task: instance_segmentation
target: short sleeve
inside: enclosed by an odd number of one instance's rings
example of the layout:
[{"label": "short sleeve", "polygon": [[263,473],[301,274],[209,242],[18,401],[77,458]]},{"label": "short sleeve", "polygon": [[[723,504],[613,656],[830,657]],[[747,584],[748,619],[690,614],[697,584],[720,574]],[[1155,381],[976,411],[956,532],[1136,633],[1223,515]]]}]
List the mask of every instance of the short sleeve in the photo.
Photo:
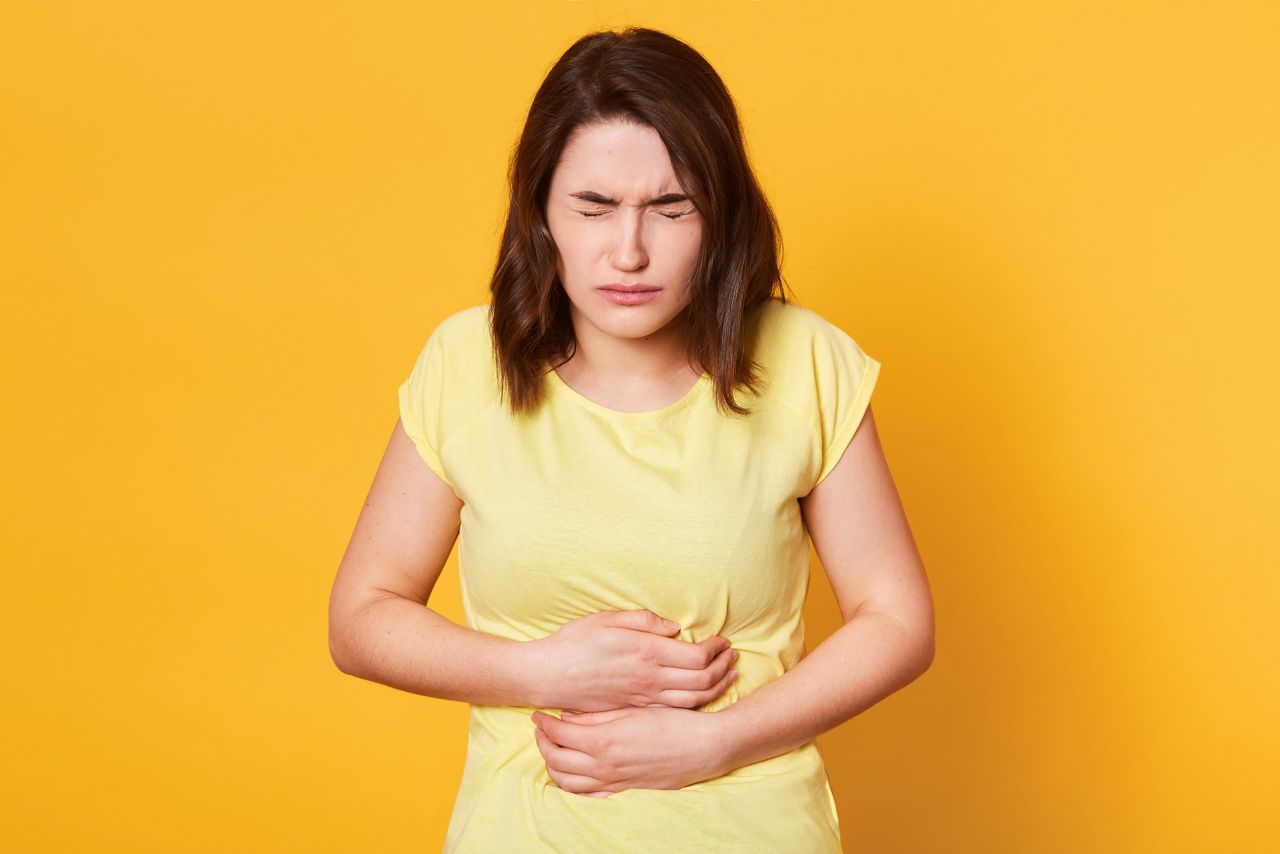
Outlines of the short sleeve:
[{"label": "short sleeve", "polygon": [[400,418],[405,432],[413,442],[427,467],[453,489],[453,484],[445,472],[440,453],[443,441],[441,430],[444,397],[446,392],[445,359],[442,329],[437,327],[419,354],[407,379],[398,388]]},{"label": "short sleeve", "polygon": [[816,390],[817,417],[816,422],[821,445],[821,467],[813,486],[822,482],[836,465],[853,438],[868,407],[880,370],[880,363],[865,353],[854,339],[834,324],[822,320],[815,332],[812,349],[812,367]]}]

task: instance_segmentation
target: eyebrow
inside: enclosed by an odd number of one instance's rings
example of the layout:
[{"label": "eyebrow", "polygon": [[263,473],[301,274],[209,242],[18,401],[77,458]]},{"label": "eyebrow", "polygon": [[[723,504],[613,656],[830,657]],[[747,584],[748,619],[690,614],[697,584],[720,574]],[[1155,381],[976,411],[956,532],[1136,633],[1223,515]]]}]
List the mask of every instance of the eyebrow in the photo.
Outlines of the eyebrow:
[{"label": "eyebrow", "polygon": [[[619,201],[591,191],[580,191],[567,194],[572,197],[591,203],[610,205],[618,205]],[[641,206],[664,205],[689,201],[689,197],[685,194],[675,193],[670,193],[644,201]]]}]

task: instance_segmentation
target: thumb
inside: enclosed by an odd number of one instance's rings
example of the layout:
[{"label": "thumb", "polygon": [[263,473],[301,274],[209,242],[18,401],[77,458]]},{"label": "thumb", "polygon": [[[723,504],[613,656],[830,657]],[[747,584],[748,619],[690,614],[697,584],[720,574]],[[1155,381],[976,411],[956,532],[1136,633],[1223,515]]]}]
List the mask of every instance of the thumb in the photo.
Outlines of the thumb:
[{"label": "thumb", "polygon": [[603,724],[629,714],[631,710],[625,707],[616,709],[584,712],[573,712],[561,710],[561,717],[577,724]]},{"label": "thumb", "polygon": [[622,611],[613,612],[610,622],[613,625],[667,635],[671,635],[679,632],[681,627],[673,621],[666,620],[647,608],[638,610]]}]

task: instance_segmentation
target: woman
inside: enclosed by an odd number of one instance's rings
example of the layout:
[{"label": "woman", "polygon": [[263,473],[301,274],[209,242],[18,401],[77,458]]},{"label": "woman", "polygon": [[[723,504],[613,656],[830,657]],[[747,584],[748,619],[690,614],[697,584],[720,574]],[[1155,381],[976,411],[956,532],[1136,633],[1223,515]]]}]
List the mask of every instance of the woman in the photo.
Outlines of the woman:
[{"label": "woman", "polygon": [[[588,34],[562,55],[535,96],[511,164],[511,205],[488,303],[459,311],[436,325],[399,392],[400,416],[339,572],[330,604],[331,650],[342,671],[417,693],[471,703],[467,761],[445,842],[445,851],[650,851],[821,852],[841,850],[835,804],[814,738],[916,678],[933,659],[933,615],[927,582],[877,439],[868,403],[880,368],[845,332],[781,293],[776,222],[749,168],[732,99],[714,70],[689,45],[650,29]],[[805,657],[802,607],[807,585],[810,536],[831,579],[846,624]],[[424,607],[456,538],[467,628]]]}]

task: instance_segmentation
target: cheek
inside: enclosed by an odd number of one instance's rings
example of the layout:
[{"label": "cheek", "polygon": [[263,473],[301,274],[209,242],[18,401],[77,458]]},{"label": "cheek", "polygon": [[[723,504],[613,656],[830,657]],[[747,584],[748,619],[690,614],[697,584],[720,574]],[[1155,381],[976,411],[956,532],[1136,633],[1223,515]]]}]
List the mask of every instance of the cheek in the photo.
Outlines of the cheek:
[{"label": "cheek", "polygon": [[548,221],[548,227],[559,254],[568,259],[581,254],[581,248],[584,244],[584,237],[576,227],[577,223],[553,219]]},{"label": "cheek", "polygon": [[581,249],[580,245],[572,242],[566,242],[558,245],[558,257],[557,264],[561,271],[573,271],[578,269],[583,266],[581,258]]},{"label": "cheek", "polygon": [[547,220],[548,229],[557,254],[557,267],[561,269],[571,264],[573,242],[562,224],[553,217]]},{"label": "cheek", "polygon": [[702,247],[702,238],[701,231],[697,229],[691,229],[689,234],[685,235],[681,243],[680,250],[682,260],[685,266],[691,268],[695,266]]}]

